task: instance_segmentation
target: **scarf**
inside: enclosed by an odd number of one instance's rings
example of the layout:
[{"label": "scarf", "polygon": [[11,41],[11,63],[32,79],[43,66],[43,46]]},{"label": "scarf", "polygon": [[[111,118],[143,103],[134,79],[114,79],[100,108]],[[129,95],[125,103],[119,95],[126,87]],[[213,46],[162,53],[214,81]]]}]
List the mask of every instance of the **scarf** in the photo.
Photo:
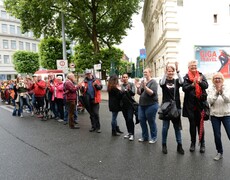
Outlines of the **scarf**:
[{"label": "scarf", "polygon": [[[189,80],[193,82],[194,82],[194,80],[198,81],[197,80],[200,76],[199,72],[197,70],[195,76],[194,75],[190,70],[188,73]],[[202,94],[202,90],[198,83],[195,84],[195,90],[196,96],[199,100],[200,98],[200,97]]]}]

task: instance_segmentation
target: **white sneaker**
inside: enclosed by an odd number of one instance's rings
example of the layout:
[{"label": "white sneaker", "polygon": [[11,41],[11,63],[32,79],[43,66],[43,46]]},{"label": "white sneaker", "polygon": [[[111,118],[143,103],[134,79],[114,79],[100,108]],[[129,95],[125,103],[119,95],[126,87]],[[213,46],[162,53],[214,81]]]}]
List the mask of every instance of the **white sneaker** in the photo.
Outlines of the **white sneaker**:
[{"label": "white sneaker", "polygon": [[123,137],[126,139],[130,138],[130,134],[127,134]]},{"label": "white sneaker", "polygon": [[217,153],[217,155],[213,158],[216,162],[217,161],[223,158],[223,155],[221,153]]},{"label": "white sneaker", "polygon": [[59,122],[63,122],[65,120],[60,119],[56,120]]},{"label": "white sneaker", "polygon": [[134,139],[134,135],[130,135],[129,140],[129,141],[133,141]]},{"label": "white sneaker", "polygon": [[143,142],[146,141],[142,138],[138,139],[139,142]]},{"label": "white sneaker", "polygon": [[149,144],[153,144],[157,142],[157,139],[151,139],[150,141],[149,139]]},{"label": "white sneaker", "polygon": [[21,113],[20,117],[23,118],[23,115]]},{"label": "white sneaker", "polygon": [[34,112],[32,110],[31,115],[32,116],[34,116]]}]

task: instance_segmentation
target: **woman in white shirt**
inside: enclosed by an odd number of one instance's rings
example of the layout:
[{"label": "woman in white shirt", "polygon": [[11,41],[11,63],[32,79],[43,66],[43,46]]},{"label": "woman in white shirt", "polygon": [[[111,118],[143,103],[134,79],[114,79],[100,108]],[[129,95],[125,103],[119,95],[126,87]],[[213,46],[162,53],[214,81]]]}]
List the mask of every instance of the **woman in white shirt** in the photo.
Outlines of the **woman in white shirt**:
[{"label": "woman in white shirt", "polygon": [[208,101],[210,105],[210,112],[212,125],[214,134],[214,138],[217,151],[217,155],[213,159],[217,161],[223,158],[223,150],[221,138],[221,122],[222,122],[228,136],[228,137],[230,141],[230,91],[226,86],[224,83],[224,78],[222,74],[223,73],[217,72],[219,73],[214,74],[213,79],[212,77],[213,86],[211,86],[208,92]]}]

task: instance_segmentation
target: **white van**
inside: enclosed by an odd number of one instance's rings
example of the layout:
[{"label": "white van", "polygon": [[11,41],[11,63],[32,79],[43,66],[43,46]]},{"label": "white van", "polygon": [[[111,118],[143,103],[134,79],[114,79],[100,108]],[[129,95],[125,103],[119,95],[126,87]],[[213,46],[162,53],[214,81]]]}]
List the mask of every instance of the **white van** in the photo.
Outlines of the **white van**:
[{"label": "white van", "polygon": [[36,76],[41,75],[42,79],[44,80],[46,76],[47,78],[49,74],[52,73],[53,73],[56,79],[57,76],[61,76],[63,81],[65,81],[65,75],[63,71],[61,70],[39,70],[35,72],[34,75]]}]

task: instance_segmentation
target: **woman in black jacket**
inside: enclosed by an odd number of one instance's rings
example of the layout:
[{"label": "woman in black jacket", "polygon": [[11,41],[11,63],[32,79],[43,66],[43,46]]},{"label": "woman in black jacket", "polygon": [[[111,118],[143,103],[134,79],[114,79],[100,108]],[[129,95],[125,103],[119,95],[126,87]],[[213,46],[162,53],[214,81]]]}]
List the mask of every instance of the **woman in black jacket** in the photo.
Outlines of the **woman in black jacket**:
[{"label": "woman in black jacket", "polygon": [[[196,138],[196,133],[200,134],[200,129],[201,113],[200,104],[204,101],[205,101],[207,97],[204,97],[205,91],[208,87],[208,83],[204,75],[198,71],[197,70],[197,60],[193,60],[188,63],[188,68],[189,70],[187,74],[185,75],[184,79],[183,88],[182,88],[185,94],[184,98],[183,109],[183,116],[189,118],[190,128],[191,144],[190,148],[190,152],[194,152],[195,150]],[[204,153],[205,151],[204,130],[203,130],[200,142],[200,153]]]},{"label": "woman in black jacket", "polygon": [[121,111],[121,108],[120,103],[122,95],[118,81],[118,77],[116,75],[112,75],[109,79],[108,84],[108,88],[109,102],[108,100],[109,105],[109,109],[112,113],[112,119],[111,123],[112,129],[112,136],[117,136],[121,135],[118,133],[124,133],[120,131],[119,126],[117,126],[117,116],[119,111]]},{"label": "woman in black jacket", "polygon": [[[177,107],[181,112],[181,105],[179,89],[182,85],[183,83],[183,78],[180,76],[178,68],[178,62],[175,62],[175,68],[174,65],[167,64],[165,69],[165,73],[163,77],[160,81],[160,87],[162,88],[162,92],[163,96],[162,99],[162,103],[171,101],[171,100],[175,99]],[[162,152],[167,155],[167,144],[166,146],[168,131],[170,124],[170,120],[173,124],[174,129],[177,143],[178,143],[177,150],[178,154],[184,154],[184,151],[182,147],[181,129],[181,119],[180,117],[176,119],[165,119],[163,119],[162,134]],[[175,72],[176,71],[178,78],[174,80],[174,76]]]}]

